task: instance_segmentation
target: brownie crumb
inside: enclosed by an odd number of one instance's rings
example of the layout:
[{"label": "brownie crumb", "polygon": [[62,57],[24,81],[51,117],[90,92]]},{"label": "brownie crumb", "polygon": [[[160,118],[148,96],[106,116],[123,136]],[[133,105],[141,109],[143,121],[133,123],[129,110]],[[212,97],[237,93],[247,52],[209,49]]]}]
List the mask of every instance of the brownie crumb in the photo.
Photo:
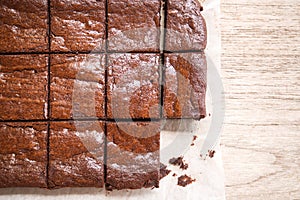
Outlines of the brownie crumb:
[{"label": "brownie crumb", "polygon": [[195,141],[198,137],[195,135],[193,137],[193,141]]},{"label": "brownie crumb", "polygon": [[200,8],[200,11],[203,11],[204,9],[202,5]]},{"label": "brownie crumb", "polygon": [[192,178],[186,175],[181,175],[183,176],[178,177],[178,181],[177,185],[184,187],[190,184],[196,180],[197,179],[192,179]]},{"label": "brownie crumb", "polygon": [[176,158],[171,158],[169,161],[170,164],[175,165],[180,165],[183,161],[182,162],[183,158],[184,157],[180,157]]},{"label": "brownie crumb", "polygon": [[193,139],[191,146],[194,146],[195,145],[194,142],[198,137],[195,135],[194,134]]},{"label": "brownie crumb", "polygon": [[171,158],[169,161],[169,163],[176,166],[180,166],[180,169],[186,170],[188,168],[188,164],[183,162],[183,157],[181,156],[182,157],[175,158]]},{"label": "brownie crumb", "polygon": [[168,170],[166,165],[165,165],[161,163],[160,164],[160,178],[159,176],[160,180],[166,176],[172,171],[170,170]]},{"label": "brownie crumb", "polygon": [[188,164],[186,163],[181,163],[180,168],[180,169],[185,170],[188,168]]},{"label": "brownie crumb", "polygon": [[177,176],[176,172],[175,174],[174,172],[172,176],[174,177]]},{"label": "brownie crumb", "polygon": [[213,158],[215,153],[215,150],[209,150],[208,152],[208,156],[211,158]]}]

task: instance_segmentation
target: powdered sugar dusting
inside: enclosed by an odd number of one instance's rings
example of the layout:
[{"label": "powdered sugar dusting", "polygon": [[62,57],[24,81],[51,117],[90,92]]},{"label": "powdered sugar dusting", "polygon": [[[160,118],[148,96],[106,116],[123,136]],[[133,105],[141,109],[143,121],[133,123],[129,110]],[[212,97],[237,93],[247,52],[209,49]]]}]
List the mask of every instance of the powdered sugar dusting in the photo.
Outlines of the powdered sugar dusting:
[{"label": "powdered sugar dusting", "polygon": [[99,142],[101,145],[104,141],[103,140],[103,135],[97,131],[95,130],[91,131],[87,130],[84,132],[75,132],[75,135],[79,137],[80,138],[84,139],[85,137],[89,136],[96,140],[98,144]]}]

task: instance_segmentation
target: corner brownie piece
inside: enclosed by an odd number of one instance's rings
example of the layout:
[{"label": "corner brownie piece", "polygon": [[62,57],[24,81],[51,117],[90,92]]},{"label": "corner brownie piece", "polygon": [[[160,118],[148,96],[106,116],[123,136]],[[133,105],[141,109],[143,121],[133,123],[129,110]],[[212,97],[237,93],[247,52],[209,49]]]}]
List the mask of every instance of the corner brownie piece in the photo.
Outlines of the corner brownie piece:
[{"label": "corner brownie piece", "polygon": [[51,92],[50,96],[51,106],[51,118],[56,119],[86,118],[102,118],[105,116],[104,109],[105,72],[105,62],[104,55],[92,54],[86,55],[78,54],[80,55],[70,54],[58,54],[56,55],[51,55]]},{"label": "corner brownie piece", "polygon": [[109,119],[122,118],[131,119],[159,118],[159,106],[160,102],[159,87],[159,54],[134,54],[129,53],[127,54],[113,54],[108,56],[108,74],[107,95],[108,103],[107,101],[108,117]]},{"label": "corner brownie piece", "polygon": [[168,0],[167,7],[167,22],[166,26],[167,30],[166,35],[165,47],[167,51],[172,51],[195,50],[204,50],[206,46],[207,40],[207,35],[206,24],[204,19],[201,14],[202,7],[198,0]]},{"label": "corner brownie piece", "polygon": [[114,123],[107,123],[107,169],[106,188],[109,190],[118,189],[116,190],[125,189],[138,189],[144,187],[158,187],[160,171],[159,149],[160,137],[160,122],[118,122]]},{"label": "corner brownie piece", "polygon": [[105,0],[82,0],[78,1],[66,0],[51,0],[51,51],[81,51],[104,50],[105,45],[103,44],[105,37]]},{"label": "corner brownie piece", "polygon": [[141,0],[137,1],[127,0],[108,0],[108,36],[109,44],[108,49],[114,51],[121,51],[125,52],[140,51],[146,52],[153,51],[159,52],[159,31],[160,9],[160,0]]},{"label": "corner brownie piece", "polygon": [[2,0],[0,3],[0,52],[26,52],[43,51],[47,51],[48,46],[47,27],[47,0],[15,0],[11,1],[7,0]]},{"label": "corner brownie piece", "polygon": [[47,157],[47,123],[34,122],[28,123],[8,123],[0,122],[0,187],[40,187],[44,188],[47,187],[46,179]]},{"label": "corner brownie piece", "polygon": [[0,120],[28,120],[47,119],[47,66],[48,57],[45,55],[0,55]]},{"label": "corner brownie piece", "polygon": [[187,118],[200,119],[205,117],[206,113],[205,103],[205,99],[207,83],[207,66],[206,59],[204,53],[177,53],[175,54],[166,54],[165,57],[166,61],[165,66],[165,76],[164,99],[164,116],[167,118]]},{"label": "corner brownie piece", "polygon": [[49,177],[49,188],[72,187],[103,187],[104,183],[104,169],[103,165],[104,153],[104,125],[102,122],[92,121],[88,122],[84,120],[79,122],[50,122],[50,142]]}]

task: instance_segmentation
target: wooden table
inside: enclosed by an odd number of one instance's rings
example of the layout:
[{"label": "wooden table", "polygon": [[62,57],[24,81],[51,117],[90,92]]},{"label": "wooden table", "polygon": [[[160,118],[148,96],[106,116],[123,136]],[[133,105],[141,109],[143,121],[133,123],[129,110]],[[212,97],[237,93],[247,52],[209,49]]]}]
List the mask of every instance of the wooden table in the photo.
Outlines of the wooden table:
[{"label": "wooden table", "polygon": [[300,199],[300,32],[300,0],[267,0],[263,1],[233,0],[221,1],[222,52],[222,74],[226,97],[226,116],[221,143],[225,170],[227,199],[284,199]]}]

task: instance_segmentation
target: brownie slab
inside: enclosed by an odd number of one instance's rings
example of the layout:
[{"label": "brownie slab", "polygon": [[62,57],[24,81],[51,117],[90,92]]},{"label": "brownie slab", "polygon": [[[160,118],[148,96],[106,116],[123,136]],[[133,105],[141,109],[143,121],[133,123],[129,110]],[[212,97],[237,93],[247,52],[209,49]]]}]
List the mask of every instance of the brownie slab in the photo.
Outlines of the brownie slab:
[{"label": "brownie slab", "polygon": [[174,54],[165,54],[165,76],[164,99],[164,117],[172,119],[181,118],[185,118],[200,119],[205,117],[206,113],[205,103],[205,99],[207,83],[207,66],[206,59],[204,53],[178,53]]},{"label": "brownie slab", "polygon": [[118,189],[116,190],[125,189],[138,189],[144,187],[158,187],[160,171],[159,149],[160,137],[160,122],[116,122],[118,123],[108,122],[107,125],[107,169],[106,188],[109,190]]},{"label": "brownie slab", "polygon": [[92,121],[89,122],[82,121],[78,122],[50,122],[50,148],[49,171],[49,188],[72,187],[102,187],[104,184],[104,169],[103,165],[104,151],[104,126],[102,122]]},{"label": "brownie slab", "polygon": [[127,0],[108,0],[108,40],[109,42],[108,49],[112,51],[121,51],[125,52],[140,51],[146,52],[153,51],[159,52],[159,31],[160,9],[160,0],[141,0],[137,1]]},{"label": "brownie slab", "polygon": [[66,0],[51,0],[51,50],[54,51],[99,51],[104,50],[105,45],[103,44],[105,37],[105,0],[82,0],[78,1]]},{"label": "brownie slab", "polygon": [[108,112],[108,118],[112,119],[119,118],[133,119],[155,118],[159,118],[159,106],[160,102],[159,85],[159,54],[140,54],[128,53],[126,54],[113,54],[108,56],[108,75],[107,96],[108,102],[107,106]]},{"label": "brownie slab", "polygon": [[22,52],[47,51],[48,46],[47,27],[47,0],[13,0],[15,1],[2,0],[0,3],[0,52]]},{"label": "brownie slab", "polygon": [[0,122],[0,187],[40,187],[44,188],[47,187],[46,179],[47,153],[47,123],[31,122],[33,123],[8,123]]},{"label": "brownie slab", "polygon": [[104,55],[91,54],[87,55],[79,54],[80,55],[70,54],[59,54],[55,55],[51,55],[51,91],[50,95],[51,107],[51,118],[56,119],[87,118],[91,118],[95,117],[102,118],[105,116],[104,107],[105,73]]},{"label": "brownie slab", "polygon": [[207,35],[206,24],[204,19],[201,14],[202,7],[198,0],[168,0],[167,7],[167,20],[166,27],[167,29],[165,43],[165,47],[167,51],[172,51],[195,50],[204,50],[206,46],[207,40]]},{"label": "brownie slab", "polygon": [[0,120],[28,120],[47,119],[47,65],[48,57],[45,55],[0,55]]}]

